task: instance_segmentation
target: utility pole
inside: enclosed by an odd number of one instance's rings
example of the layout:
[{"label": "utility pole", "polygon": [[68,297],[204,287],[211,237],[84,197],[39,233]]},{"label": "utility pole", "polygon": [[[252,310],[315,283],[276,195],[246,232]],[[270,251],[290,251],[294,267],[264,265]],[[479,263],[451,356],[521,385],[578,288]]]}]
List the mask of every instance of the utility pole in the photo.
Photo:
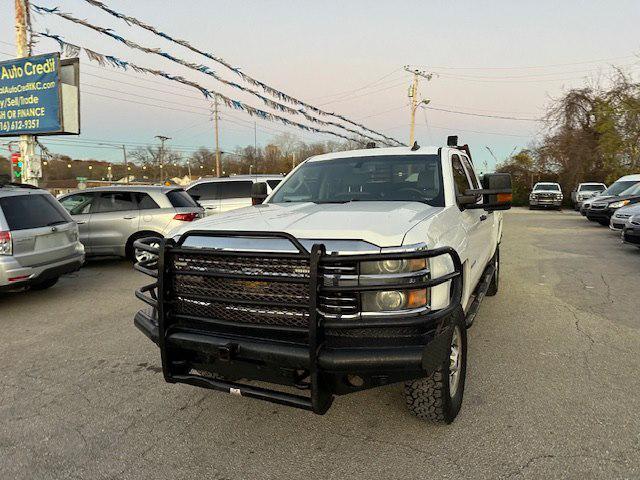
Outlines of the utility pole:
[{"label": "utility pole", "polygon": [[294,151],[292,154],[292,171],[295,168],[296,164],[296,154]]},{"label": "utility pole", "polygon": [[431,100],[426,100],[418,101],[418,94],[419,80],[421,77],[430,81],[433,75],[417,69],[410,69],[409,66],[405,66],[404,70],[409,73],[413,73],[413,79],[412,84],[409,88],[408,96],[411,102],[411,112],[410,135],[409,145],[413,146],[415,139],[415,117],[416,111],[419,106],[428,104]]},{"label": "utility pole", "polygon": [[162,184],[163,181],[163,170],[164,154],[165,150],[164,149],[164,145],[165,141],[169,140],[172,138],[166,136],[160,135],[156,135],[155,138],[159,139],[161,143],[159,154],[159,168],[160,170],[159,175],[159,179]]},{"label": "utility pole", "polygon": [[219,129],[218,122],[219,118],[218,111],[218,96],[217,93],[214,97],[214,115],[215,135],[215,139],[216,149],[215,153],[216,163],[216,176],[219,177],[221,176],[221,162],[220,158],[219,137]]},{"label": "utility pole", "polygon": [[257,122],[254,121],[254,154],[256,157],[257,159]]},{"label": "utility pole", "polygon": [[122,145],[123,153],[124,167],[126,179],[126,183],[129,183],[129,173],[128,166],[127,153],[125,145]]},{"label": "utility pole", "polygon": [[[23,163],[23,170],[22,182],[29,183],[38,186],[41,175],[41,165],[35,154],[35,145],[36,143],[34,135],[20,135],[20,146],[21,160]],[[29,4],[28,0],[15,0],[15,18],[16,40],[17,48],[16,50],[17,58],[23,58],[31,55],[30,47],[27,38],[27,21]]]}]

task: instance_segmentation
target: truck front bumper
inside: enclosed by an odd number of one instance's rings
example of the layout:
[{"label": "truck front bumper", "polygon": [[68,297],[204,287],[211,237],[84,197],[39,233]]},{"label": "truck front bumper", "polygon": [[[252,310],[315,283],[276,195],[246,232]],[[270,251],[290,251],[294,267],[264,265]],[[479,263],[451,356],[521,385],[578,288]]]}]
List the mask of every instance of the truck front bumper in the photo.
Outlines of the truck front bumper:
[{"label": "truck front bumper", "polygon": [[[139,311],[134,318],[135,326],[160,347],[164,379],[171,383],[185,383],[238,395],[256,398],[312,411],[319,414],[326,413],[334,396],[422,377],[448,361],[451,338],[451,325],[463,315],[460,305],[462,290],[460,259],[454,249],[446,248],[394,254],[368,254],[353,256],[326,255],[321,245],[315,245],[309,253],[292,237],[282,233],[268,233],[272,237],[285,238],[301,249],[294,257],[309,260],[309,275],[306,281],[309,288],[308,323],[301,327],[288,327],[248,324],[245,318],[234,316],[232,321],[221,316],[204,318],[184,315],[176,311],[176,300],[183,301],[188,294],[174,292],[175,275],[184,275],[183,270],[176,273],[174,256],[179,255],[180,266],[194,250],[181,248],[181,242],[163,241],[158,251],[139,241],[135,246],[158,253],[157,270],[149,269],[149,263],[135,266],[139,270],[151,275],[157,272],[158,281],[137,291],[135,295],[153,308]],[[343,292],[358,290],[376,291],[402,288],[394,284],[358,286],[327,285],[317,268],[357,257],[358,261],[390,260],[391,256],[404,259],[429,258],[444,255],[451,258],[454,271],[439,277],[416,280],[410,288],[430,287],[450,282],[451,297],[449,307],[435,311],[426,310],[406,317],[350,319],[330,318],[320,312],[317,299],[330,294],[338,296]],[[236,266],[247,253],[225,251],[223,257],[221,251],[197,249],[197,254],[201,259],[209,255],[208,264],[220,265],[220,258],[226,258]],[[306,390],[311,394],[306,396],[239,383],[239,379],[255,380]],[[199,232],[200,235],[237,236],[266,236],[265,232]],[[245,278],[245,274],[227,274],[198,271],[188,273],[193,276]],[[198,305],[220,301],[199,295]],[[228,309],[237,312],[239,299],[226,299],[232,303]],[[262,277],[251,272],[251,282],[262,281]],[[286,280],[269,277],[273,281],[281,283]],[[277,308],[263,305],[261,309]]]},{"label": "truck front bumper", "polygon": [[[172,382],[189,383],[230,393],[232,388],[244,394],[249,386],[201,374],[204,370],[227,378],[259,380],[306,389],[311,386],[303,381],[310,369],[309,347],[284,342],[264,341],[257,339],[192,332],[179,332],[168,336],[165,340],[166,347],[178,355],[180,360],[168,381]],[[434,329],[423,337],[424,345],[391,346],[397,339],[390,340],[390,345],[366,348],[322,348],[317,354],[317,368],[323,381],[323,388],[332,394],[341,395],[421,377],[439,367],[448,354],[450,329],[445,326],[439,330]],[[149,311],[139,311],[134,318],[135,326],[158,345],[159,339],[158,325]],[[293,403],[289,403],[279,396],[282,404],[313,410],[308,402],[294,398]]]},{"label": "truck front bumper", "polygon": [[550,199],[544,198],[546,199],[530,199],[529,204],[532,207],[545,207],[560,208],[562,204],[562,199],[554,199],[548,198]]}]

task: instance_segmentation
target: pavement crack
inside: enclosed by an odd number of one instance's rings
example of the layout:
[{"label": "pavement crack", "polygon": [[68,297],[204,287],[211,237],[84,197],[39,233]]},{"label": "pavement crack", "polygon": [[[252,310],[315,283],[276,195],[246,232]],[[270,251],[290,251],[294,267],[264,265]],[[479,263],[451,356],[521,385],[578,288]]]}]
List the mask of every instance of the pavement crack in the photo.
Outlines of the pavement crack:
[{"label": "pavement crack", "polygon": [[542,455],[531,456],[526,462],[520,466],[514,471],[508,474],[506,478],[508,479],[516,477],[522,474],[526,470],[534,463],[540,460],[546,459],[555,458],[555,455],[551,454],[540,454]]},{"label": "pavement crack", "polygon": [[609,283],[606,281],[603,273],[600,274],[602,281],[606,287],[606,296],[610,303],[614,303],[614,301],[611,296],[611,289]]}]

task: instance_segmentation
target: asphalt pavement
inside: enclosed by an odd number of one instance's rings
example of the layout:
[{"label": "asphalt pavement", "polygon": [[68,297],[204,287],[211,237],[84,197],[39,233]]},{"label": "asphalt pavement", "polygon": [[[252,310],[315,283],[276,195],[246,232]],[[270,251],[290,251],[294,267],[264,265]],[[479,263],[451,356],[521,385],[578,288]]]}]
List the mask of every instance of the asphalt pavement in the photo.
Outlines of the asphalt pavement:
[{"label": "asphalt pavement", "polygon": [[64,278],[51,290],[0,296],[0,479],[282,479],[565,478],[640,478],[640,249],[621,244],[618,235],[571,212],[513,210],[506,212],[499,295],[484,300],[469,336],[469,366],[462,412],[451,426],[431,426],[411,416],[405,408],[398,385],[338,398],[326,416],[163,381],[158,349],[132,325],[133,314],[142,305],[132,296],[135,288],[150,280],[120,260],[91,261],[81,271]]}]

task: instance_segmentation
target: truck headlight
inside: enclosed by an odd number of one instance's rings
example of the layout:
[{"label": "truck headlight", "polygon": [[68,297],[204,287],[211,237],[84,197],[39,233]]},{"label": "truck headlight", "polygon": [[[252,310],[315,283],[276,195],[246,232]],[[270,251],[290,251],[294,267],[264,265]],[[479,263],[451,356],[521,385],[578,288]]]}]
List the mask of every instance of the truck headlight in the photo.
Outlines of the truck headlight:
[{"label": "truck headlight", "polygon": [[412,290],[367,291],[362,293],[362,311],[367,312],[389,312],[414,309],[426,306],[428,301],[428,294],[427,289],[415,289]]},{"label": "truck headlight", "polygon": [[609,204],[609,208],[615,209],[620,208],[630,203],[630,200],[621,200],[623,201],[612,202],[614,203]]},{"label": "truck headlight", "polygon": [[360,273],[366,275],[391,274],[396,274],[416,272],[427,269],[428,264],[427,259],[394,259],[378,261],[364,262],[360,262]]}]

